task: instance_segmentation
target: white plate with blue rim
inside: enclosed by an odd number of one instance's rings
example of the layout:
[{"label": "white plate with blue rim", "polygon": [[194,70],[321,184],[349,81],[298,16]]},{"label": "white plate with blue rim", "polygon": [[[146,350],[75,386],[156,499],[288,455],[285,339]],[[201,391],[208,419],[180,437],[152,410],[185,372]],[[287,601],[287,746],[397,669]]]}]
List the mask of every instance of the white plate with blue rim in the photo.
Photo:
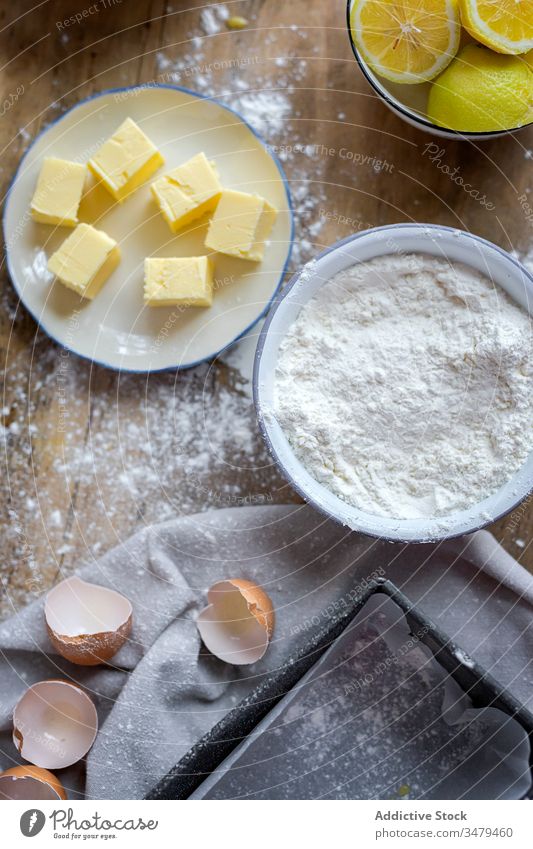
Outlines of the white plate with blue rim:
[{"label": "white plate with blue rim", "polygon": [[[174,86],[142,86],[105,91],[79,103],[39,135],[23,158],[8,193],[3,220],[8,270],[18,296],[43,330],[57,342],[82,357],[113,369],[142,372],[190,367],[217,355],[247,332],[266,311],[279,288],[289,260],[293,236],[293,218],[287,181],[279,162],[256,133],[237,113],[216,101]],[[151,256],[194,256],[208,253],[204,245],[208,219],[202,219],[173,235],[152,200],[148,181],[122,204],[117,204],[104,188],[89,176],[78,218],[103,230],[120,243],[122,261],[92,302],[81,298],[53,278],[46,268],[48,259],[72,229],[36,223],[30,217],[29,208],[43,158],[49,155],[84,163],[126,117],[131,117],[160,149],[166,161],[157,177],[201,151],[216,162],[224,187],[263,195],[279,212],[261,264],[215,254],[215,295],[211,308],[146,307],[143,302],[144,258]]]}]

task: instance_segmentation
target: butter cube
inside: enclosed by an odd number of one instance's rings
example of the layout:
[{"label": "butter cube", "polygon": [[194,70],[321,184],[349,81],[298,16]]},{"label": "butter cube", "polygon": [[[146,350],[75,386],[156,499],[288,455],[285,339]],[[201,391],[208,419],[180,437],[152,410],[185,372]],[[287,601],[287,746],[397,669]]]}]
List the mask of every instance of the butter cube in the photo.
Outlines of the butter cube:
[{"label": "butter cube", "polygon": [[259,196],[231,190],[223,190],[215,212],[210,224],[205,242],[206,247],[214,251],[249,260],[256,261],[262,260],[265,247],[264,243],[271,231],[278,212],[264,199]]},{"label": "butter cube", "polygon": [[222,190],[217,172],[214,164],[209,162],[204,153],[200,153],[152,183],[151,188],[153,196],[170,228],[174,232],[216,207]]},{"label": "butter cube", "polygon": [[85,223],[81,223],[76,228],[49,259],[48,270],[52,273],[67,287],[76,292],[81,296],[92,300],[120,261],[120,251],[116,242],[104,232],[96,229]]},{"label": "butter cube", "polygon": [[98,150],[88,163],[90,169],[117,201],[121,202],[124,198],[150,177],[164,162],[164,158],[156,147],[131,118],[127,118],[116,131]]},{"label": "butter cube", "polygon": [[168,306],[175,305],[208,307],[212,305],[213,293],[213,263],[207,256],[198,257],[170,258],[146,258],[145,266],[144,302],[150,306]]},{"label": "butter cube", "polygon": [[87,170],[85,165],[53,157],[47,157],[43,161],[30,208],[32,217],[37,222],[71,227],[75,227],[78,222],[77,214],[84,186]]}]

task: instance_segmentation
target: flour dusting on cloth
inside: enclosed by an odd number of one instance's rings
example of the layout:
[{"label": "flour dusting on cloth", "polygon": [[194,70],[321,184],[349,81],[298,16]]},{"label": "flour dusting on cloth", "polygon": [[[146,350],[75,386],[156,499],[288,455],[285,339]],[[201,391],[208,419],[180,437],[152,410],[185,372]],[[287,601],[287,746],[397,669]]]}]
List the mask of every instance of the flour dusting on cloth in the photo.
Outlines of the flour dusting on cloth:
[{"label": "flour dusting on cloth", "polygon": [[492,494],[518,471],[533,446],[530,317],[498,286],[471,267],[420,254],[406,256],[388,255],[350,267],[329,280],[302,310],[281,345],[277,369],[275,403],[276,416],[298,458],[319,482],[350,504],[376,515],[398,518],[436,518],[468,508]]}]

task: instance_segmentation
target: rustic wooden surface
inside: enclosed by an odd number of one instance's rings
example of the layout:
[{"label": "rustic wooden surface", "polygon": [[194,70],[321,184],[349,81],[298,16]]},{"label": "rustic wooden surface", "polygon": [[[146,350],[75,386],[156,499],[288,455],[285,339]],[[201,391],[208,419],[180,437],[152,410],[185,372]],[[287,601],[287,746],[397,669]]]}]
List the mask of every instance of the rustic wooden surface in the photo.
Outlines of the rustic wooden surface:
[{"label": "rustic wooden surface", "polygon": [[[209,74],[208,90],[232,105],[236,92],[274,90],[292,103],[282,130],[276,127],[268,141],[289,148],[295,141],[316,147],[286,156],[286,171],[301,208],[296,236],[299,250],[292,265],[358,228],[401,221],[430,221],[469,229],[509,249],[525,253],[533,243],[533,232],[519,198],[530,189],[533,134],[529,131],[484,145],[442,142],[440,154],[432,160],[427,147],[433,139],[405,125],[376,100],[354,63],[344,25],[344,0],[290,0],[237,0],[226,5],[232,14],[244,15],[250,23],[242,32],[229,32],[220,20],[220,11],[193,0],[185,4],[146,0],[102,0],[84,5],[89,11],[80,23],[61,24],[84,7],[82,3],[44,2],[34,8],[31,3],[1,4],[2,98],[2,196],[26,147],[45,125],[82,98],[105,88],[169,79],[168,74],[183,55],[187,58],[176,82],[206,91],[205,74]],[[144,523],[213,506],[259,501],[284,502],[297,499],[267,460],[254,428],[252,403],[238,369],[221,362],[187,373],[149,378],[121,376],[61,354],[17,302],[3,266],[0,339],[5,385],[1,407],[5,432],[2,510],[4,596],[2,614],[44,590],[82,558],[99,555]],[[533,509],[527,503],[492,528],[507,550],[533,572]],[[223,410],[229,405],[248,435],[241,446],[237,434],[208,467],[194,462],[202,430],[202,451],[212,445],[198,410],[218,418],[214,426],[224,427]],[[149,416],[170,415],[170,402],[192,432],[157,439]],[[151,451],[150,485],[134,479],[136,464],[144,471]],[[449,176],[455,169],[479,196],[473,198]],[[192,398],[194,414],[185,422],[183,410]],[[489,212],[478,200],[484,193],[495,208]],[[168,458],[182,449],[169,474]]]}]

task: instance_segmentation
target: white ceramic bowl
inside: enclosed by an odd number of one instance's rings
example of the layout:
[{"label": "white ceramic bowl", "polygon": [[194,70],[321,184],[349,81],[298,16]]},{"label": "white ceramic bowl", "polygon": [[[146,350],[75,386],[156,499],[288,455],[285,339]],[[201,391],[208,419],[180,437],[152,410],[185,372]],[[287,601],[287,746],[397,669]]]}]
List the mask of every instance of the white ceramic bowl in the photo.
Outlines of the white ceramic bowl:
[{"label": "white ceramic bowl", "polygon": [[285,477],[303,498],[325,514],[356,531],[393,541],[428,542],[469,533],[486,525],[513,510],[533,489],[533,452],[519,471],[497,492],[471,508],[448,516],[431,519],[393,519],[374,515],[349,505],[315,480],[296,457],[282,429],[273,414],[274,384],[279,345],[303,306],[323,284],[339,272],[358,262],[393,253],[424,253],[467,264],[488,276],[532,315],[533,311],[533,276],[508,253],[482,238],[452,228],[421,224],[400,224],[376,228],[358,233],[330,247],[295,275],[274,303],[259,338],[254,367],[254,397],[260,428],[270,451]]},{"label": "white ceramic bowl", "polygon": [[474,132],[461,132],[445,129],[431,122],[425,115],[426,102],[430,84],[426,83],[418,85],[402,85],[391,82],[380,77],[374,73],[360,53],[353,39],[351,27],[351,12],[356,0],[347,0],[347,24],[351,47],[362,72],[373,89],[389,108],[393,112],[408,124],[419,128],[435,136],[455,140],[459,139],[480,141],[487,140],[523,129],[527,126],[531,126],[531,122],[523,126],[502,131]]}]

